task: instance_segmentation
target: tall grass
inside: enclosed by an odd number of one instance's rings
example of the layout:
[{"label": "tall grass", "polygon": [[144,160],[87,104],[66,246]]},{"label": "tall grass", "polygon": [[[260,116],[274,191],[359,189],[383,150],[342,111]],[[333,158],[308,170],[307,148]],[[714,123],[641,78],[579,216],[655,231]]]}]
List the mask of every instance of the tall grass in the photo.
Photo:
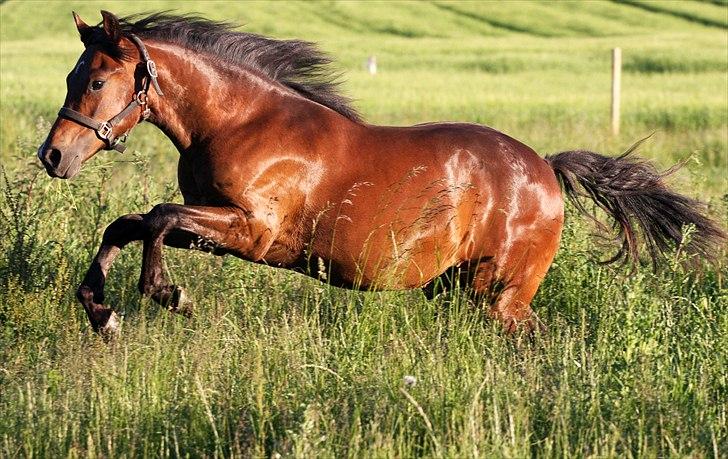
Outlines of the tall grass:
[{"label": "tall grass", "polygon": [[[606,252],[596,246],[589,225],[570,211],[559,253],[533,304],[549,330],[532,341],[509,339],[459,292],[427,301],[420,292],[359,293],[337,289],[296,274],[187,251],[165,250],[167,272],[175,283],[186,286],[198,306],[193,319],[170,315],[136,293],[142,248],[132,243],[116,260],[107,283],[106,298],[124,317],[121,337],[109,345],[94,335],[73,295],[108,223],[121,214],[148,211],[156,202],[178,202],[173,146],[149,125],[135,129],[129,155],[99,154],[73,182],[50,180],[40,168],[34,154],[64,97],[63,77],[80,53],[67,9],[76,8],[91,22],[101,7],[128,12],[169,7],[175,2],[45,5],[46,12],[12,0],[1,4],[0,184],[0,450],[0,457],[158,456],[434,457],[724,457],[728,448],[728,351],[728,294],[724,253],[720,264],[689,271],[676,253],[659,273],[599,265]],[[253,31],[322,41],[347,70],[347,87],[371,122],[402,124],[439,119],[469,120],[494,125],[545,153],[581,147],[617,154],[634,140],[658,130],[641,152],[665,166],[685,157],[693,158],[673,180],[677,189],[710,202],[711,213],[726,222],[727,108],[725,31],[676,16],[613,3],[499,5],[474,3],[197,3],[183,7],[216,18],[245,18]],[[617,44],[625,49],[623,136],[614,139],[608,132],[608,49]],[[378,55],[381,72],[373,79],[360,66],[368,54]],[[695,6],[695,14],[713,18],[716,4]],[[684,58],[686,44],[696,51]]]},{"label": "tall grass", "polygon": [[[0,304],[2,381],[0,433],[3,455],[243,455],[445,455],[449,456],[676,455],[719,456],[726,446],[726,355],[724,347],[728,318],[724,272],[707,267],[699,274],[683,270],[677,259],[660,275],[642,269],[631,277],[612,267],[598,266],[587,229],[571,214],[561,251],[534,304],[549,330],[531,343],[511,340],[459,295],[429,302],[418,292],[355,293],[336,289],[294,274],[253,266],[237,260],[169,251],[167,265],[175,281],[189,286],[200,312],[192,321],[174,316],[138,298],[135,287],[140,261],[139,246],[128,247],[113,268],[106,295],[125,318],[122,338],[108,346],[91,332],[72,294],[103,226],[95,224],[118,214],[120,202],[139,202],[135,186],[112,186],[100,176],[66,187],[65,183],[52,182],[32,193],[42,178],[28,172],[10,182],[2,210],[12,218],[3,221],[3,272]],[[150,191],[152,201],[164,199],[164,189],[154,184]],[[95,203],[68,213],[68,201]],[[402,383],[407,374],[418,380],[413,388]],[[136,174],[145,177],[141,163]]]}]

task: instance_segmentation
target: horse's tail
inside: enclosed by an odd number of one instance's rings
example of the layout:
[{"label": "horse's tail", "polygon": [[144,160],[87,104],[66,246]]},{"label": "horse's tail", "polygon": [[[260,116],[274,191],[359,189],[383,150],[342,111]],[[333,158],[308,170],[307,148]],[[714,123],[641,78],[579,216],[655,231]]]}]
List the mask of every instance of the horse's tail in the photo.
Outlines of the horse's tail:
[{"label": "horse's tail", "polygon": [[[702,256],[710,260],[715,260],[728,237],[718,224],[706,215],[704,205],[698,201],[671,191],[663,179],[677,169],[677,166],[661,173],[650,162],[630,156],[639,143],[620,156],[614,158],[587,151],[568,151],[545,157],[561,183],[564,191],[579,211],[597,223],[602,229],[606,229],[593,212],[589,212],[582,198],[587,197],[614,220],[612,228],[621,244],[617,253],[605,263],[621,260],[638,263],[638,241],[636,230],[641,230],[645,244],[655,268],[659,257],[676,246],[690,254]],[[693,225],[696,230],[684,241],[683,229],[687,225]]]}]

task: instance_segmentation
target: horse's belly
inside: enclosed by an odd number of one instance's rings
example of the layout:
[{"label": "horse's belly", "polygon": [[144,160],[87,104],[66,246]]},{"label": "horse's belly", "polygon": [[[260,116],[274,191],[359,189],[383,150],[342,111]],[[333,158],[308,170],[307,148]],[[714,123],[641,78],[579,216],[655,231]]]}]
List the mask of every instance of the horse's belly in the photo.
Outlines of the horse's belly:
[{"label": "horse's belly", "polygon": [[455,265],[466,259],[472,251],[473,235],[481,229],[473,227],[478,223],[474,218],[477,204],[475,196],[455,201],[450,196],[433,205],[434,200],[429,198],[406,211],[399,207],[396,212],[381,212],[381,216],[352,212],[339,221],[331,238],[326,238],[316,252],[331,265],[336,277],[354,286],[365,289],[404,289],[422,286]]}]

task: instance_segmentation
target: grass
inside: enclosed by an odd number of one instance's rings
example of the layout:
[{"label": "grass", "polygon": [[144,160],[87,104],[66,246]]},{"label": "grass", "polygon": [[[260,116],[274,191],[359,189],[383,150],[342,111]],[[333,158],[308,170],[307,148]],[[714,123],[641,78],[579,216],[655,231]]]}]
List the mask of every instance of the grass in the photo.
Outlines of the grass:
[{"label": "grass", "polygon": [[[657,131],[640,152],[665,167],[682,158],[692,158],[672,180],[679,190],[707,201],[717,219],[727,220],[728,79],[726,4],[718,2],[648,4],[649,8],[610,2],[559,3],[345,2],[288,3],[150,2],[54,4],[10,1],[0,4],[0,156],[3,168],[0,228],[0,390],[0,457],[154,456],[446,457],[724,457],[728,448],[728,375],[728,296],[725,252],[719,265],[687,269],[676,254],[658,274],[644,267],[631,275],[618,267],[596,264],[606,253],[596,249],[588,224],[569,213],[560,252],[535,301],[536,311],[550,329],[530,344],[507,338],[460,294],[427,302],[420,292],[359,293],[340,290],[291,273],[196,253],[166,250],[166,267],[174,282],[187,286],[200,314],[189,320],[171,315],[139,297],[136,288],[141,252],[136,244],[123,251],[110,273],[106,293],[112,306],[125,315],[122,337],[109,346],[91,332],[73,293],[98,245],[104,226],[121,214],[149,210],[154,203],[180,200],[175,181],[175,154],[172,145],[149,125],[135,129],[129,155],[98,154],[74,182],[51,181],[36,164],[35,153],[66,93],[63,79],[81,51],[69,14],[74,8],[91,23],[101,7],[122,13],[174,7],[249,24],[247,29],[280,37],[300,37],[319,42],[335,56],[346,77],[345,87],[370,122],[404,124],[441,119],[476,121],[496,127],[546,153],[580,147],[615,154],[646,134]],[[624,55],[622,135],[609,134],[609,49],[621,45]],[[368,55],[376,53],[381,71],[373,78],[362,67]],[[416,385],[404,384],[404,376],[415,376]]]}]

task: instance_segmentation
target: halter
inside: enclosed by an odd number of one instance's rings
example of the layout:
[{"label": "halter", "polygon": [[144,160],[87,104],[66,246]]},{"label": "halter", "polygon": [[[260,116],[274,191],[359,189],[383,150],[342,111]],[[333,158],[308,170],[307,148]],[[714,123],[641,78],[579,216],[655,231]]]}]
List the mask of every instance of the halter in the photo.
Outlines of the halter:
[{"label": "halter", "polygon": [[135,44],[139,50],[148,76],[143,83],[143,88],[136,93],[130,103],[118,114],[107,121],[100,121],[86,116],[70,108],[62,107],[57,116],[71,120],[95,131],[96,135],[107,144],[103,150],[115,150],[123,154],[126,148],[124,144],[128,135],[129,131],[119,136],[114,135],[113,128],[128,116],[138,107],[142,108],[141,119],[146,120],[150,116],[151,112],[148,106],[148,100],[147,93],[151,82],[158,95],[164,96],[159,86],[157,79],[158,74],[155,63],[150,57],[143,43],[136,35],[127,35]]}]

